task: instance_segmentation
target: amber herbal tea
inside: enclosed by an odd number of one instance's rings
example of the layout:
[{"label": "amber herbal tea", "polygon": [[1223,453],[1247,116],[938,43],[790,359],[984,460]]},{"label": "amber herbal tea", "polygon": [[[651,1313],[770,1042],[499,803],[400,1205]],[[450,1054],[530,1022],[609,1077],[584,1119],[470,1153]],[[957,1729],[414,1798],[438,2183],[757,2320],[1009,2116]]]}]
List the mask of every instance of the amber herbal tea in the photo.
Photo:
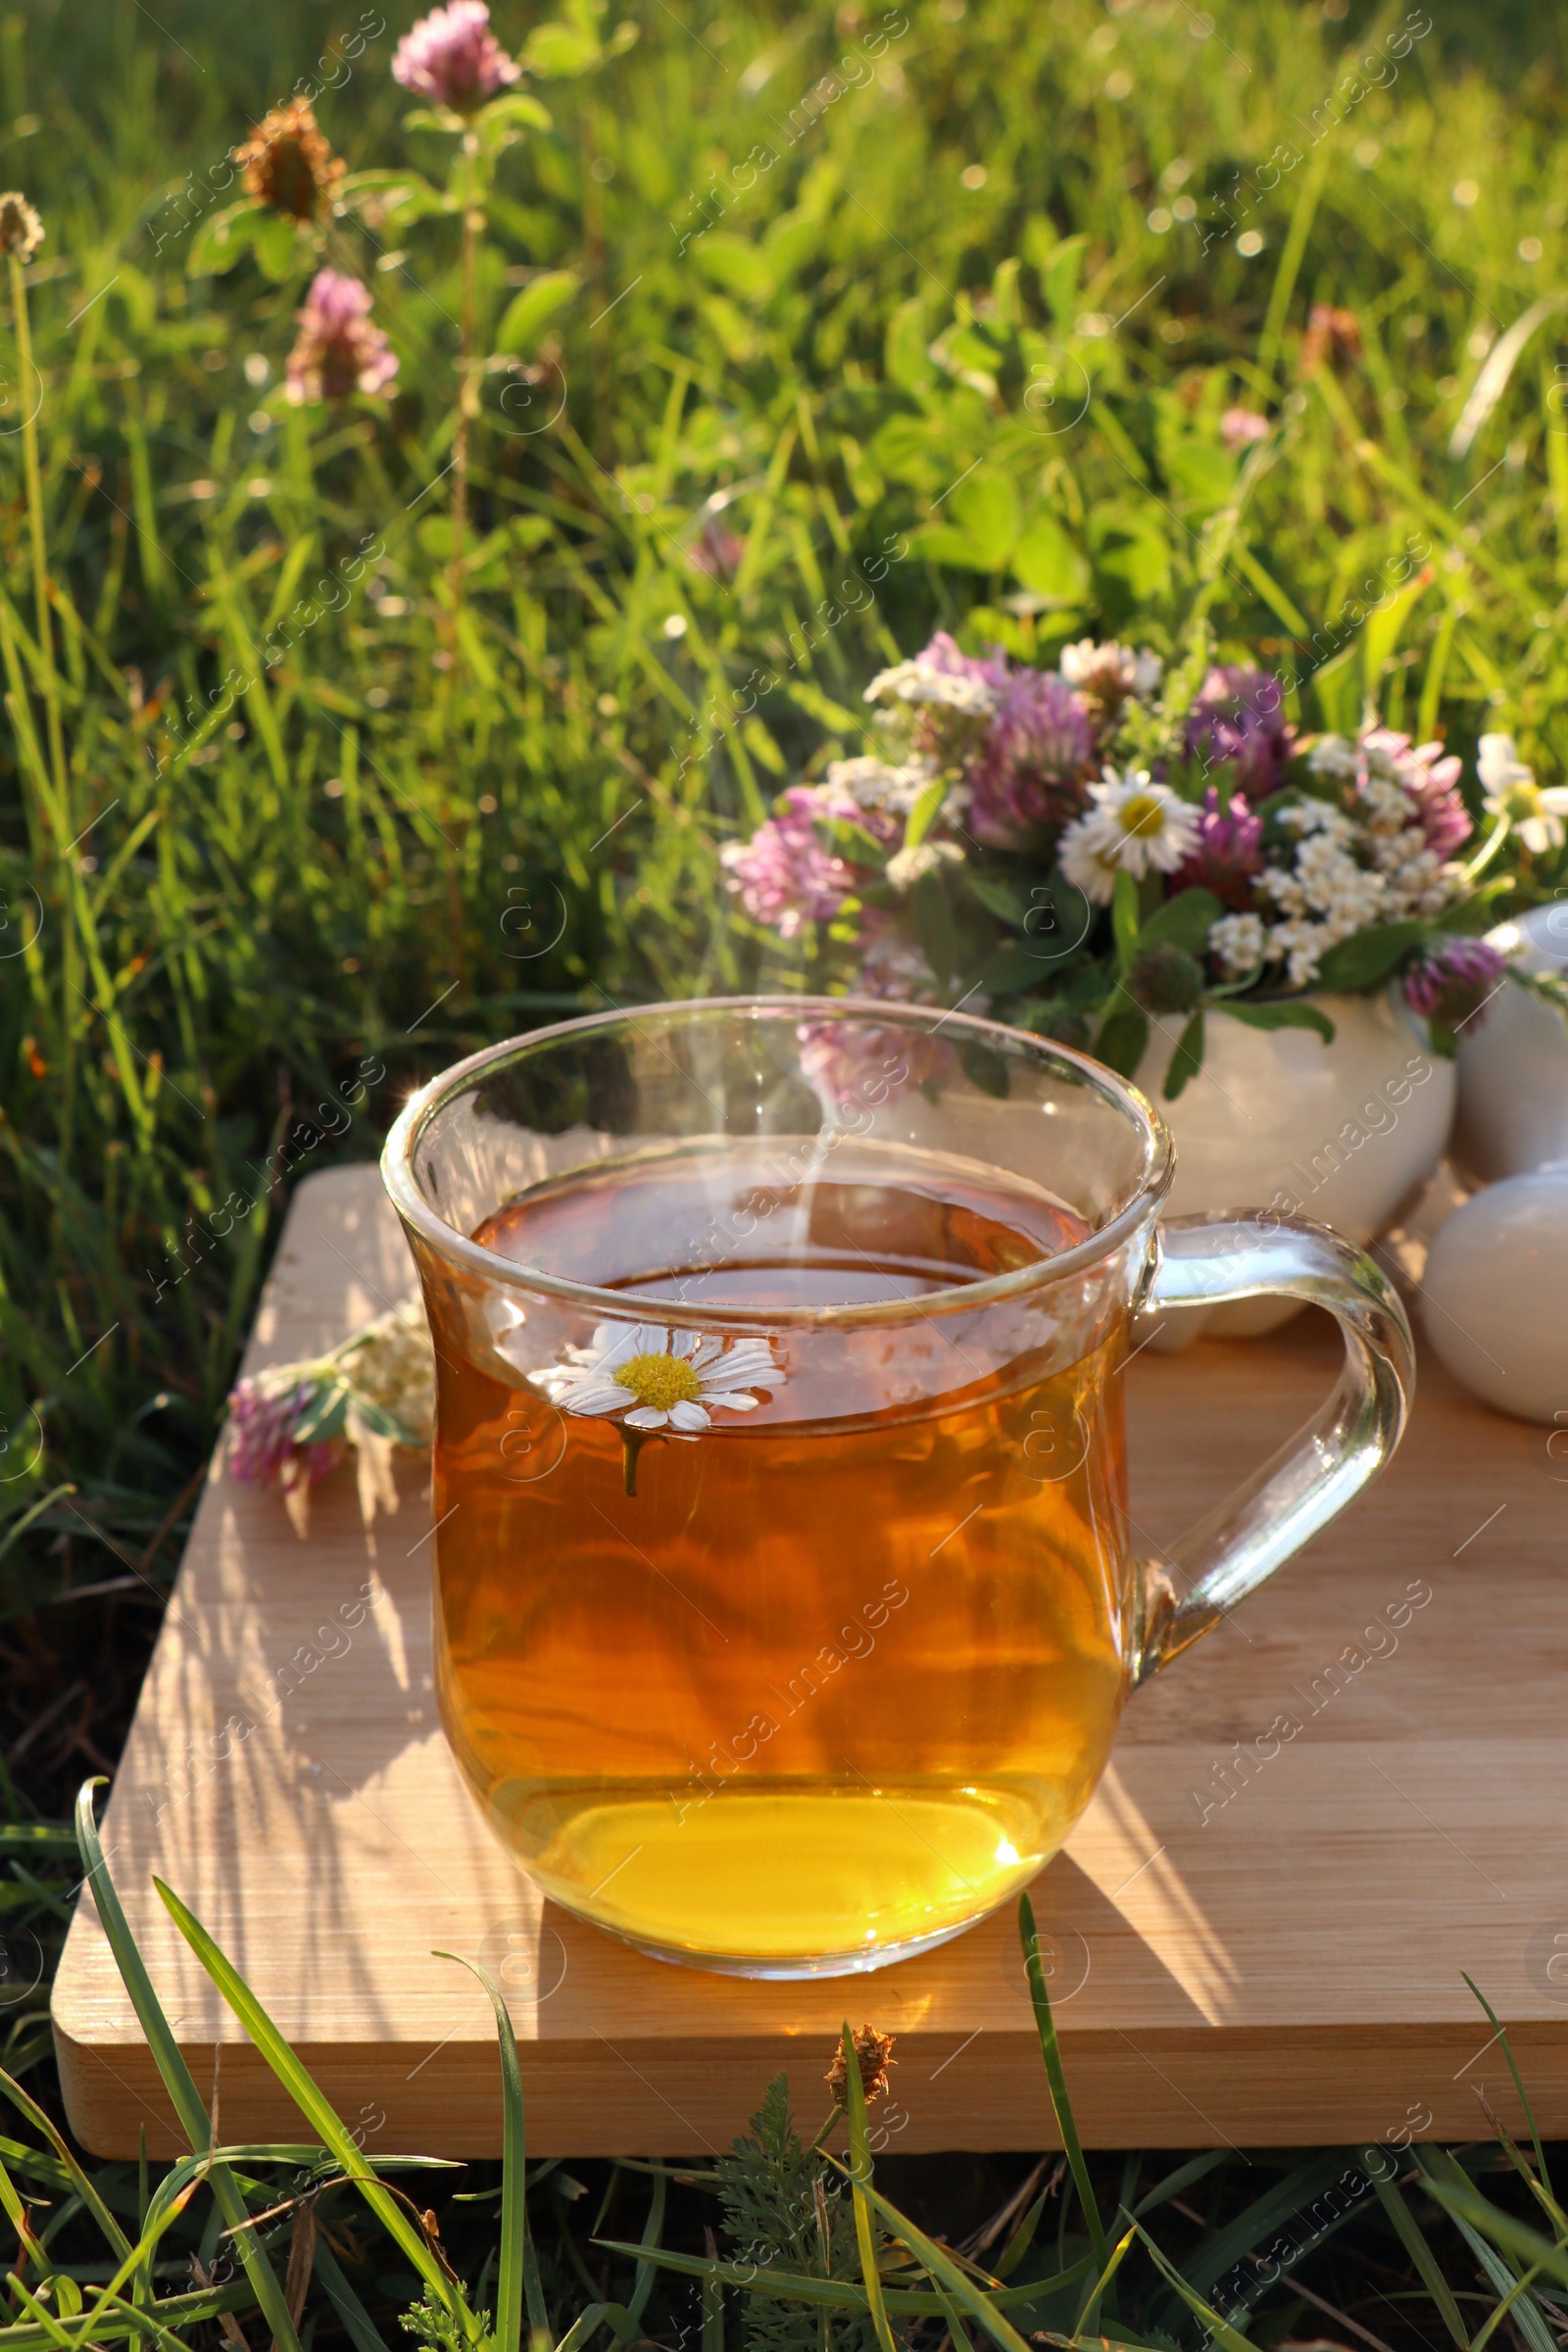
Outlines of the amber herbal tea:
[{"label": "amber herbal tea", "polygon": [[[1002,1362],[962,1312],[839,1331],[766,1322],[773,1311],[909,1301],[1046,1263],[1086,1238],[1084,1219],[1027,1179],[930,1151],[842,1139],[801,1175],[763,1139],[654,1152],[524,1192],[479,1225],[474,1240],[516,1264],[619,1296],[626,1313],[563,1349],[525,1307],[504,1309],[484,1350],[438,1328],[441,1392],[436,1470],[439,1685],[450,1740],[492,1823],[548,1894],[647,1947],[785,1970],[916,1945],[976,1919],[1035,1874],[1071,1830],[1105,1762],[1125,1691],[1125,1468],[1119,1378],[1125,1319],[1077,1361],[1042,1341]],[[758,1331],[702,1329],[703,1309],[756,1309]]]}]

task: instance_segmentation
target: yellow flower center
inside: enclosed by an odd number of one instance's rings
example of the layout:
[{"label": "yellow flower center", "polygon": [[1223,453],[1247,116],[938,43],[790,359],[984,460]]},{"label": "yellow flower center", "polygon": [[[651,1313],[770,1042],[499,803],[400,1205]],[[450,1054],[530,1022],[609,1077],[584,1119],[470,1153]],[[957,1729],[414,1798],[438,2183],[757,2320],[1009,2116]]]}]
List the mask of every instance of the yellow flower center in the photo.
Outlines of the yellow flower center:
[{"label": "yellow flower center", "polygon": [[1533,780],[1513,782],[1506,786],[1502,797],[1504,809],[1511,821],[1521,822],[1541,813],[1541,798],[1539,785]]},{"label": "yellow flower center", "polygon": [[1155,796],[1149,794],[1134,794],[1122,803],[1118,811],[1118,820],[1124,832],[1129,835],[1157,834],[1163,826],[1163,805]]},{"label": "yellow flower center", "polygon": [[629,1359],[612,1374],[613,1383],[630,1392],[642,1405],[667,1411],[677,1402],[698,1400],[702,1392],[699,1377],[689,1362],[665,1352],[644,1352]]}]

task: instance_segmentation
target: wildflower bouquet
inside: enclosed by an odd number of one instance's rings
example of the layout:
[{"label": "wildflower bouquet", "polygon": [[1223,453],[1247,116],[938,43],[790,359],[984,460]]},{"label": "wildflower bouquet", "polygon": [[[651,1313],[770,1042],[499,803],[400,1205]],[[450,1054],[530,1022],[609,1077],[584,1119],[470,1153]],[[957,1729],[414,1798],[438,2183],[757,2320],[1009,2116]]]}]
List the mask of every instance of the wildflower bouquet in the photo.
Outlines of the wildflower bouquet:
[{"label": "wildflower bouquet", "polygon": [[321,1358],[271,1367],[238,1382],[229,1398],[229,1473],[242,1483],[279,1488],[298,1536],[308,1534],[310,1493],[353,1449],[356,1455],[362,1512],[369,1525],[378,1507],[395,1514],[399,1501],[390,1467],[394,1448],[428,1449],[434,1418],[434,1363],[421,1298],[415,1295],[367,1325]]},{"label": "wildflower bouquet", "polygon": [[1492,824],[1480,852],[1459,861],[1475,826],[1460,790],[1461,760],[1366,718],[1356,738],[1298,733],[1279,680],[1250,665],[1214,661],[1205,643],[1170,671],[1153,653],[1087,641],[1065,648],[1054,671],[966,655],[944,633],[871,681],[872,750],[829,764],[823,782],[793,785],[753,838],[722,853],[728,883],[754,926],[812,950],[814,983],[875,999],[962,1003],[1093,1052],[1126,1076],[1137,1073],[1155,1018],[1184,1018],[1164,1089],[1174,1099],[1201,1066],[1205,1018],[1216,1012],[1263,1028],[1305,1026],[1332,1043],[1333,1022],[1314,995],[1376,992],[1396,982],[1443,1053],[1502,980],[1503,957],[1480,937],[1503,882],[1479,882],[1512,825],[1560,835],[1568,793],[1541,792],[1507,737],[1483,737],[1479,775]]}]

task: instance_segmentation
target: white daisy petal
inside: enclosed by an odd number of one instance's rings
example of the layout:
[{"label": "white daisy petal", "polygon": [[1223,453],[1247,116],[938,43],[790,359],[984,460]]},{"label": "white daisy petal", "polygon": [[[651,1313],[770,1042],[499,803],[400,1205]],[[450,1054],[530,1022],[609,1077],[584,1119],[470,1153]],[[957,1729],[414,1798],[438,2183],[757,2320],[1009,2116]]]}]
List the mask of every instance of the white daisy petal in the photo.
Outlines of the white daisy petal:
[{"label": "white daisy petal", "polygon": [[754,1358],[742,1363],[725,1362],[710,1369],[703,1379],[704,1391],[716,1393],[760,1383],[766,1385],[775,1384],[779,1377],[776,1367],[770,1359],[760,1361]]},{"label": "white daisy petal", "polygon": [[603,1385],[570,1389],[555,1399],[568,1410],[579,1415],[603,1415],[617,1412],[629,1401],[629,1392],[607,1382]]},{"label": "white daisy petal", "polygon": [[564,1351],[568,1361],[529,1373],[529,1381],[561,1407],[574,1415],[612,1419],[641,1431],[657,1431],[690,1442],[712,1426],[713,1411],[754,1411],[763,1399],[751,1392],[757,1384],[773,1391],[787,1378],[769,1341],[750,1337],[727,1347],[721,1339],[671,1326],[643,1324],[630,1326],[599,1325],[591,1348],[570,1347]]}]

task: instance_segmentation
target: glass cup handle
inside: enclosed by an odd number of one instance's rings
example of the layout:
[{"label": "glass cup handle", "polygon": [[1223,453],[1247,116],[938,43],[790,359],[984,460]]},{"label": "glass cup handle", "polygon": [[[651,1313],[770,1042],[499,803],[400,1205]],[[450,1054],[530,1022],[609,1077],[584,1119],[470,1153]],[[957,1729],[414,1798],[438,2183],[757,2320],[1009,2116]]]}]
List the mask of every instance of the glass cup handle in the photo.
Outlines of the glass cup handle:
[{"label": "glass cup handle", "polygon": [[1351,1243],[1305,1219],[1200,1216],[1163,1220],[1157,1230],[1157,1255],[1140,1311],[1144,1319],[1177,1306],[1235,1302],[1272,1294],[1326,1307],[1340,1325],[1345,1348],[1345,1369],[1318,1417],[1158,1561],[1143,1561],[1132,1683],[1136,1688],[1197,1641],[1332,1520],[1382,1468],[1400,1440],[1414,1392],[1414,1345],[1401,1301],[1373,1260]]}]

